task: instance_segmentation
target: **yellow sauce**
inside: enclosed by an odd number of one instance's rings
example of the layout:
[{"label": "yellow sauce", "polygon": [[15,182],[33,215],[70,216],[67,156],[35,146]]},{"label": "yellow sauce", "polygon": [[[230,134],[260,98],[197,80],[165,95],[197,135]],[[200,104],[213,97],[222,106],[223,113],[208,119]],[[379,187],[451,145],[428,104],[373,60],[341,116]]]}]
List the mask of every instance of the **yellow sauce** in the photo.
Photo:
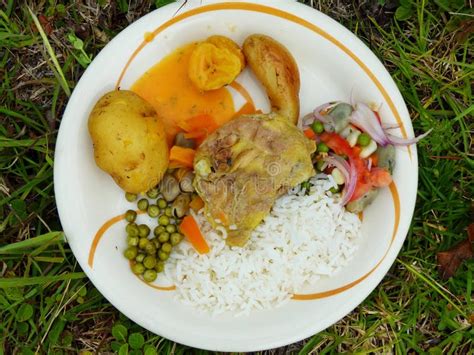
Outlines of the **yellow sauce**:
[{"label": "yellow sauce", "polygon": [[199,91],[188,78],[188,67],[190,56],[197,43],[193,43],[177,49],[164,58],[135,82],[131,89],[136,93],[153,105],[159,117],[163,119],[169,143],[173,140],[174,136],[179,131],[178,124],[194,116],[206,114],[211,115],[214,119],[220,125],[228,121],[235,115],[234,103],[231,94],[225,88],[204,92]]}]

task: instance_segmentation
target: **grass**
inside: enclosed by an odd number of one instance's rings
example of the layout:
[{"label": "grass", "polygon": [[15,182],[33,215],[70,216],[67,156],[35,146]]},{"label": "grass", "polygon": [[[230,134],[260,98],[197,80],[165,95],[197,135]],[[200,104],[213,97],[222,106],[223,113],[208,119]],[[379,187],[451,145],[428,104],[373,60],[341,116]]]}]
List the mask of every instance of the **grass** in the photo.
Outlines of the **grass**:
[{"label": "grass", "polygon": [[[55,138],[68,95],[89,62],[112,37],[131,22],[155,8],[152,2],[106,1],[80,3],[48,1],[34,1],[26,8],[23,1],[1,0],[0,12],[0,275],[0,354],[65,353],[89,354],[106,352],[158,354],[208,353],[176,344],[142,329],[123,316],[98,293],[79,268],[64,238],[56,211],[53,188],[53,162]],[[473,3],[454,0],[408,0],[398,6],[389,0],[360,1],[356,7],[352,1],[322,0],[306,2],[341,22],[365,41],[387,67],[397,84],[409,108],[415,130],[422,133],[433,126],[434,130],[419,146],[420,174],[418,198],[414,218],[407,239],[397,260],[382,282],[359,307],[338,323],[304,341],[261,354],[358,353],[467,353],[474,348],[474,300],[472,291],[474,267],[472,260],[462,265],[455,277],[443,282],[437,275],[436,253],[449,247],[465,237],[465,228],[473,219],[473,91]],[[168,2],[159,0],[158,6]]]}]

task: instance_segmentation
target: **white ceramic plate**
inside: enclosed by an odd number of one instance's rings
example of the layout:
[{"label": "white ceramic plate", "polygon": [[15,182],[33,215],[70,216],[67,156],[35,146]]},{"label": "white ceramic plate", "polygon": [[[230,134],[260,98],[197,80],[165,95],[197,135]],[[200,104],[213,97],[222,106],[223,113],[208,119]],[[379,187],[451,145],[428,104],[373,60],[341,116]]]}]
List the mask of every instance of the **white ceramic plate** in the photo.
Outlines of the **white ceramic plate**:
[{"label": "white ceramic plate", "polygon": [[[382,279],[394,261],[403,243],[411,221],[416,197],[418,167],[416,147],[397,149],[397,165],[392,186],[383,190],[374,203],[364,212],[362,241],[358,252],[351,263],[336,275],[313,285],[283,307],[275,310],[254,312],[250,316],[237,318],[230,314],[214,317],[199,314],[174,300],[173,292],[150,287],[134,276],[122,255],[125,245],[124,222],[111,224],[96,247],[93,261],[91,249],[96,233],[107,220],[124,212],[129,206],[120,190],[108,175],[98,169],[94,162],[91,142],[87,129],[88,116],[95,102],[106,92],[113,89],[123,73],[119,86],[128,89],[145,71],[178,46],[216,34],[229,36],[239,43],[249,34],[262,33],[272,36],[289,48],[298,63],[301,76],[301,112],[305,114],[321,103],[337,99],[348,100],[352,89],[356,100],[382,103],[380,114],[384,122],[402,124],[395,134],[413,136],[409,115],[401,95],[389,74],[373,53],[349,31],[328,17],[304,5],[291,1],[227,2],[190,0],[177,15],[173,17],[180,4],[176,3],[150,13],[125,29],[104,48],[89,67],[77,85],[67,107],[60,128],[55,157],[55,190],[59,215],[69,243],[80,265],[100,292],[117,308],[135,322],[159,335],[190,346],[219,351],[252,351],[273,348],[298,341],[319,332],[342,318],[363,301]],[[268,103],[260,87],[247,71],[238,80],[251,94],[259,108],[267,110]],[[130,60],[134,52],[144,41],[144,34],[156,31],[155,37]],[[162,279],[157,285],[166,286]]]}]

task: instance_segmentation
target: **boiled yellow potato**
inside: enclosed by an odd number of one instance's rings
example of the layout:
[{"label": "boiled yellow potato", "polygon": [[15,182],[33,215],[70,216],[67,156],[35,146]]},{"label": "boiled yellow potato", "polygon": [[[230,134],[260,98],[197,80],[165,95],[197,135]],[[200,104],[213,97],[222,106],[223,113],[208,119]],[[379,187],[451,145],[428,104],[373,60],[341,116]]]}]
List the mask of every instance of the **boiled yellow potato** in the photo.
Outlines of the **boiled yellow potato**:
[{"label": "boiled yellow potato", "polygon": [[107,93],[97,102],[89,117],[88,126],[89,132],[93,142],[95,160],[98,167],[110,174],[117,184],[126,191],[132,193],[142,193],[156,186],[164,175],[168,165],[169,153],[163,124],[150,104],[132,91],[121,90]]}]

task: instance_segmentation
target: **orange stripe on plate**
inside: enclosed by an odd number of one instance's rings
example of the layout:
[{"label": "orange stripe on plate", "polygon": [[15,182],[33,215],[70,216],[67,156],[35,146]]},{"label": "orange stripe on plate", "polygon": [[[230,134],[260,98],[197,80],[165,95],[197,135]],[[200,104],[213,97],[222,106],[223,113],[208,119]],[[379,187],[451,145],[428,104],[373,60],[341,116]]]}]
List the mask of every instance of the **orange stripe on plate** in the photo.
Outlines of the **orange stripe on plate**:
[{"label": "orange stripe on plate", "polygon": [[254,102],[251,96],[248,92],[245,87],[244,87],[239,83],[237,81],[233,81],[229,86],[231,87],[241,94],[243,98],[247,101],[247,104],[251,104],[254,108],[255,106]]},{"label": "orange stripe on plate", "polygon": [[364,280],[374,272],[379,266],[385,258],[389,251],[395,239],[398,229],[400,217],[400,204],[399,195],[396,186],[393,181],[389,186],[391,192],[394,205],[395,214],[395,218],[392,236],[390,243],[385,253],[380,261],[368,272],[359,278],[345,285],[338,288],[322,292],[307,294],[297,294],[293,295],[292,300],[312,300],[324,298],[338,294],[347,290],[353,287],[358,284]]},{"label": "orange stripe on plate", "polygon": [[[121,214],[110,219],[101,226],[94,237],[90,249],[88,259],[88,264],[92,269],[96,250],[101,239],[105,232],[116,223],[124,219],[125,218],[125,214]],[[137,211],[136,210],[138,216],[139,215],[145,213],[144,211],[138,210]]]},{"label": "orange stripe on plate", "polygon": [[148,286],[155,289],[162,291],[172,291],[176,290],[176,286],[170,286],[164,287],[155,285],[148,283],[145,281],[140,277],[136,275],[139,280],[144,283]]},{"label": "orange stripe on plate", "polygon": [[[222,3],[212,4],[193,9],[174,17],[161,25],[152,32],[148,33],[146,37],[130,57],[120,75],[115,87],[118,89],[125,74],[132,61],[145,46],[160,33],[174,24],[184,19],[203,13],[222,10],[244,10],[258,12],[276,16],[301,25],[325,38],[338,47],[354,60],[369,77],[379,90],[384,98],[395,117],[397,122],[400,127],[403,138],[407,138],[406,129],[394,104],[385,89],[374,74],[370,70],[365,63],[343,44],[331,35],[312,23],[287,12],[267,6],[253,3],[243,3],[224,2]],[[409,156],[411,161],[412,157],[411,148],[408,147]]]},{"label": "orange stripe on plate", "polygon": [[[100,241],[107,230],[111,227],[116,223],[124,219],[126,214],[121,214],[110,219],[102,225],[96,234],[93,240],[89,253],[88,264],[92,269],[96,250]],[[162,291],[171,291],[176,289],[175,285],[165,287],[153,285],[146,282],[136,274],[137,278],[148,286]],[[137,209],[137,215],[143,214],[146,212]]]},{"label": "orange stripe on plate", "polygon": [[[176,286],[172,285],[173,286],[160,286],[154,285],[145,281],[143,278],[138,275],[134,274],[141,282],[152,288],[162,291],[172,291],[176,289]],[[129,262],[130,266],[131,266],[134,264],[131,262]]]}]

